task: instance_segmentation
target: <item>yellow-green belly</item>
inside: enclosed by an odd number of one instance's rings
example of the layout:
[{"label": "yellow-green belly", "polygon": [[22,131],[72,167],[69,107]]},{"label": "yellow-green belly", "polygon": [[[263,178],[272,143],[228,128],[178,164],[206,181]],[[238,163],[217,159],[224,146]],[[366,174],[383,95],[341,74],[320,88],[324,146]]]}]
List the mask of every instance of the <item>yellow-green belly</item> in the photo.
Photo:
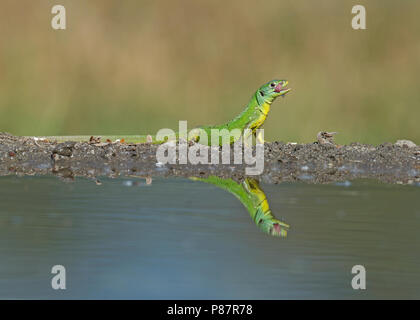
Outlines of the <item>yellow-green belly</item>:
[{"label": "yellow-green belly", "polygon": [[259,116],[252,122],[250,127],[251,127],[252,130],[255,130],[262,126],[267,117],[267,115],[270,109],[270,105],[268,103],[265,103],[260,107],[260,111],[262,112],[258,112]]}]

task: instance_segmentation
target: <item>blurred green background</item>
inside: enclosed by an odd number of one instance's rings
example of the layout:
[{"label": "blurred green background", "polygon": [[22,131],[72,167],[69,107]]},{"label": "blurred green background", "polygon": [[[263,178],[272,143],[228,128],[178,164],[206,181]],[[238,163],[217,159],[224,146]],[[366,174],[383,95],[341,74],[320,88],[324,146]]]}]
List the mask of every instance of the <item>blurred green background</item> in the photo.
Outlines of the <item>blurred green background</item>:
[{"label": "blurred green background", "polygon": [[[389,0],[345,1],[276,0],[272,1],[172,1],[62,0],[58,1],[2,0],[0,10],[0,130],[19,135],[120,134],[155,134],[161,127],[178,128],[178,120],[188,120],[190,129],[194,125],[223,123],[239,113],[259,86],[274,78],[288,78],[294,92],[274,103],[264,128],[266,140],[313,142],[319,130],[338,131],[337,142],[344,143],[355,141],[375,144],[405,138],[420,143],[419,121],[420,117],[420,0],[393,1]],[[56,31],[51,28],[51,7],[56,4],[64,5],[67,11],[67,30]],[[351,7],[357,4],[365,5],[367,12],[367,30],[352,30],[351,25]]]}]

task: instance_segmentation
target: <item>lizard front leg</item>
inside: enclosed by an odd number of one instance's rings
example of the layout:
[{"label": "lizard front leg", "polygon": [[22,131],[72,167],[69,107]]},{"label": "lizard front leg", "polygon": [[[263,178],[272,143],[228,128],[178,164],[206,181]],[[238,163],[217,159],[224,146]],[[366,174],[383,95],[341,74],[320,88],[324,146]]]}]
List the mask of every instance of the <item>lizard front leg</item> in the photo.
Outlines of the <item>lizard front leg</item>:
[{"label": "lizard front leg", "polygon": [[256,141],[256,143],[263,144],[267,141],[264,140],[264,133],[263,129],[256,129],[253,131],[253,135]]},{"label": "lizard front leg", "polygon": [[258,130],[255,134],[256,139],[257,143],[263,144],[265,143],[263,130]]},{"label": "lizard front leg", "polygon": [[252,147],[253,142],[252,141],[252,136],[256,135],[255,134],[255,131],[253,130],[248,126],[243,132],[242,134],[243,138],[243,143],[244,147],[248,147],[246,148]]}]

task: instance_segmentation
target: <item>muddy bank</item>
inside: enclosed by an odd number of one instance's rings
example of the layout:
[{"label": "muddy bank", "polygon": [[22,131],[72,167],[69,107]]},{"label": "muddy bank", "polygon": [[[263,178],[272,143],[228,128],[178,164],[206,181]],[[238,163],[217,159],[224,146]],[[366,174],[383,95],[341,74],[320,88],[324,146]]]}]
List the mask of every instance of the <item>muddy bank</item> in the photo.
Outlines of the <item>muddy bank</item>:
[{"label": "muddy bank", "polygon": [[[0,133],[0,176],[15,174],[19,175],[52,174],[69,181],[78,176],[90,177],[96,179],[102,176],[115,177],[120,175],[145,177],[158,176],[206,177],[210,175],[241,180],[245,175],[245,169],[249,165],[201,165],[159,164],[156,160],[156,151],[158,146],[146,144],[127,144],[119,142],[109,142],[96,139],[84,143],[72,142],[59,143],[51,141],[20,137]],[[321,183],[366,178],[378,180],[389,183],[420,184],[420,146],[402,143],[398,144],[386,143],[376,146],[356,143],[340,146],[315,142],[311,144],[288,144],[281,142],[274,142],[265,144],[264,172],[258,178],[265,183],[278,183],[284,181],[302,181],[310,183]]]}]

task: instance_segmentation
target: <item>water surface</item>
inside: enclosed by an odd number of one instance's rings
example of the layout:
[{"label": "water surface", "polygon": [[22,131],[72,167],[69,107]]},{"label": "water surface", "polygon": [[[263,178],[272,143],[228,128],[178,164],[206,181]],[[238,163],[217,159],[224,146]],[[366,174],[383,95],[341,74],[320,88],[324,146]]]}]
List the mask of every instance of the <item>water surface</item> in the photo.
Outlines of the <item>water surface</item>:
[{"label": "water surface", "polygon": [[[134,178],[103,179],[98,186],[95,181],[81,178],[72,183],[65,183],[54,177],[0,177],[0,298],[61,298],[204,299],[360,298],[420,298],[420,188],[416,186],[386,185],[368,181],[362,181],[325,185],[315,185],[300,183],[287,183],[276,185],[261,184],[274,215],[291,226],[286,238],[273,237],[262,232],[256,225],[243,205],[231,194],[211,184],[183,179],[154,179],[151,185]],[[367,289],[363,291],[351,289],[351,267],[362,264],[367,270]],[[52,265],[64,265],[67,273],[67,290],[55,290],[51,289]]]}]

